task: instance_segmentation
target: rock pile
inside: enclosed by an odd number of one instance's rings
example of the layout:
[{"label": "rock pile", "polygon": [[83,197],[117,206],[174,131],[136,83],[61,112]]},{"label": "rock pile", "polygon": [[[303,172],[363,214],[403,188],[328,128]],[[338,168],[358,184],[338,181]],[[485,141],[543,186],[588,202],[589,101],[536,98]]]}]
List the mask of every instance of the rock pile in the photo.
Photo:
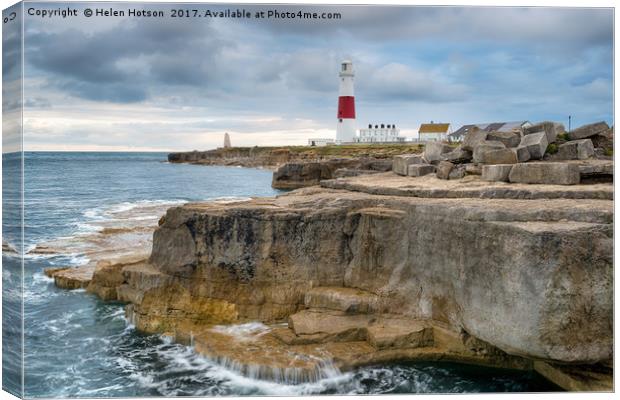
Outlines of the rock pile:
[{"label": "rock pile", "polygon": [[482,179],[488,181],[539,184],[554,184],[571,185],[580,183],[580,166],[570,162],[574,160],[587,160],[593,158],[610,159],[613,151],[613,130],[604,121],[583,126],[567,133],[561,123],[545,121],[529,127],[508,132],[493,131],[489,132],[473,128],[458,147],[454,148],[447,144],[436,142],[428,143],[422,155],[405,154],[393,157],[393,172],[403,176],[421,176],[433,173],[440,179],[460,179],[469,174],[481,175]]},{"label": "rock pile", "polygon": [[313,162],[293,162],[287,163],[281,166],[274,172],[272,180],[272,187],[278,189],[293,189],[310,186],[318,185],[321,180],[375,173],[388,171],[392,169],[392,161],[388,159],[387,160],[368,157],[362,158],[343,158],[331,159]]}]

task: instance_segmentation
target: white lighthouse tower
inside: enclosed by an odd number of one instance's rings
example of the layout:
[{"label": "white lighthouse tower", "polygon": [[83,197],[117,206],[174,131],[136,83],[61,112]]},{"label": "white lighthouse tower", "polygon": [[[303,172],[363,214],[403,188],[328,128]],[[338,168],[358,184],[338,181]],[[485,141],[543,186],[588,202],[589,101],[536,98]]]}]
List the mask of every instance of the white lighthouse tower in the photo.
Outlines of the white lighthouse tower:
[{"label": "white lighthouse tower", "polygon": [[341,63],[341,69],[339,75],[340,79],[337,121],[337,129],[336,140],[338,143],[349,142],[353,142],[356,135],[355,110],[354,89],[354,74],[351,60],[346,60]]}]

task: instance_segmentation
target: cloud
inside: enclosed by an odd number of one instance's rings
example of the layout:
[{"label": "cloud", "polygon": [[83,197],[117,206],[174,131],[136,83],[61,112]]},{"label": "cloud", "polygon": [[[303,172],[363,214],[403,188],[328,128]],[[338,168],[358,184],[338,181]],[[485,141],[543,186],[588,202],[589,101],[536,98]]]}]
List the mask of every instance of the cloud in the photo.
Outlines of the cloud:
[{"label": "cloud", "polygon": [[[312,35],[331,36],[338,32],[347,32],[351,36],[373,41],[396,40],[420,40],[429,39],[465,42],[472,40],[483,40],[504,43],[525,43],[531,47],[545,42],[563,46],[573,46],[607,44],[611,43],[610,31],[613,27],[613,13],[611,8],[511,7],[455,7],[403,6],[317,6],[308,8],[318,12],[340,12],[343,18],[336,20],[298,20],[284,19],[260,20],[252,22],[257,26],[283,34],[302,36]],[[287,6],[292,11],[306,8],[302,7]]]},{"label": "cloud", "polygon": [[32,67],[56,77],[59,88],[77,96],[93,100],[119,102],[135,102],[147,99],[149,85],[180,85],[208,87],[224,78],[222,63],[218,60],[226,41],[217,39],[207,24],[192,24],[174,19],[164,23],[150,20],[133,23],[128,22],[93,34],[73,28],[58,32],[31,31],[26,34],[26,58]]},{"label": "cloud", "polygon": [[391,101],[416,101],[439,102],[450,102],[464,99],[467,93],[467,87],[462,84],[455,84],[441,81],[441,79],[428,72],[414,69],[406,65],[398,63],[391,63],[380,67],[371,72],[368,79],[363,81],[362,87],[369,98],[388,99]]},{"label": "cloud", "polygon": [[[580,109],[576,122],[612,118],[613,15],[609,9],[355,6],[243,6],[248,9],[269,9],[341,12],[342,20],[237,20],[131,19],[79,18],[61,24],[52,19],[26,19],[26,112],[30,137],[29,146],[77,145],[76,134],[83,146],[177,149],[220,146],[222,132],[232,132],[244,144],[305,143],[304,137],[334,134],[339,62],[344,58],[353,58],[356,71],[356,104],[360,124],[385,121],[412,132],[425,120],[443,120],[458,124],[491,120],[554,119]],[[225,6],[195,5],[198,9],[229,8]],[[146,5],[118,4],[118,8],[142,7]]]}]

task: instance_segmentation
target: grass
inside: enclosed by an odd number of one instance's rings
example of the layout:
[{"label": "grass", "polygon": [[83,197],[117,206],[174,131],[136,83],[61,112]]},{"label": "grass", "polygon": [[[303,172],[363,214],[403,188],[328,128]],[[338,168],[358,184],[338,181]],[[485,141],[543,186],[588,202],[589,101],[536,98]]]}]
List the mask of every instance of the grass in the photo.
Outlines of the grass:
[{"label": "grass", "polygon": [[551,154],[556,154],[558,151],[558,145],[554,143],[550,143],[552,144],[549,144],[546,150],[546,153]]},{"label": "grass", "polygon": [[245,156],[282,151],[288,151],[295,154],[316,157],[360,157],[364,156],[383,157],[389,157],[401,154],[420,153],[424,150],[424,145],[407,143],[403,144],[361,144],[336,145],[322,146],[299,146],[241,147],[221,148],[209,151],[224,157],[229,156]]}]

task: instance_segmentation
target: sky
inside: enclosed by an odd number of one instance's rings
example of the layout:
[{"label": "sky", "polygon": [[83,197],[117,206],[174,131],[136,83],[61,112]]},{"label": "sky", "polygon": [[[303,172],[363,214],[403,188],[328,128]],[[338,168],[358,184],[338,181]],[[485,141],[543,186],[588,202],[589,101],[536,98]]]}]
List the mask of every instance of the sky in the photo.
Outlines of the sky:
[{"label": "sky", "polygon": [[[225,131],[230,134],[233,146],[276,145],[304,145],[310,137],[335,137],[339,63],[346,58],[354,63],[357,124],[397,124],[403,136],[416,136],[419,124],[432,121],[451,123],[454,131],[463,124],[521,120],[566,122],[571,114],[573,127],[602,120],[613,123],[613,9],[362,6],[221,6],[197,4],[181,8],[204,10],[244,9],[254,13],[261,10],[329,12],[341,13],[341,20],[191,18],[170,18],[170,5],[70,3],[80,16],[65,18],[24,17],[24,144],[26,150],[180,151],[211,149],[222,145]],[[133,9],[164,10],[166,18],[84,17],[86,7],[122,10]],[[30,3],[25,8],[58,9],[58,4]],[[3,74],[5,88],[11,88],[6,69]],[[4,37],[5,52],[13,44]]]}]

